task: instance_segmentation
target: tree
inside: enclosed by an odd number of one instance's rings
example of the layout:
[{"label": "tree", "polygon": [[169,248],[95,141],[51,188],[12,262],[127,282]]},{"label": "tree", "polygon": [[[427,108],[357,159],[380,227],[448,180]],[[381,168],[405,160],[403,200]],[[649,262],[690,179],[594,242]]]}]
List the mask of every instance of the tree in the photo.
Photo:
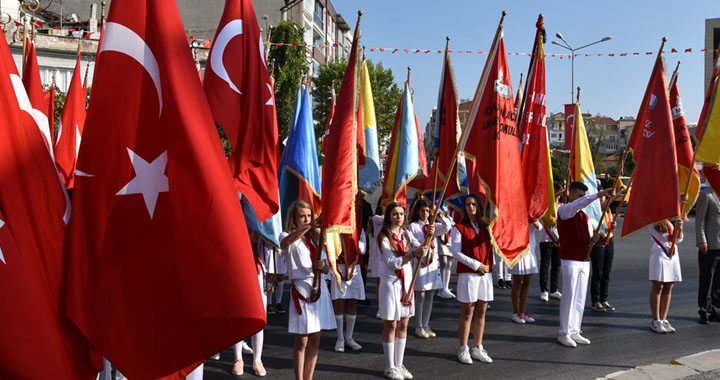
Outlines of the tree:
[{"label": "tree", "polygon": [[302,74],[308,72],[307,49],[303,38],[304,30],[300,25],[291,21],[284,20],[271,30],[271,43],[283,43],[283,45],[272,45],[269,50],[268,61],[274,68],[274,87],[279,133],[279,137],[282,142],[288,134],[291,126],[298,85]]},{"label": "tree", "polygon": [[[368,69],[374,101],[376,116],[379,142],[388,141],[394,120],[397,106],[401,96],[401,91],[396,83],[391,69],[385,69],[380,61],[375,64],[371,60],[367,60]],[[324,135],[329,116],[331,101],[331,89],[333,85],[338,94],[348,62],[348,56],[340,59],[320,65],[317,75],[313,80],[314,89],[313,98],[315,105],[314,113],[317,121],[316,128],[316,135],[319,139]],[[378,143],[381,149],[383,143]],[[318,147],[322,146],[319,142]]]}]

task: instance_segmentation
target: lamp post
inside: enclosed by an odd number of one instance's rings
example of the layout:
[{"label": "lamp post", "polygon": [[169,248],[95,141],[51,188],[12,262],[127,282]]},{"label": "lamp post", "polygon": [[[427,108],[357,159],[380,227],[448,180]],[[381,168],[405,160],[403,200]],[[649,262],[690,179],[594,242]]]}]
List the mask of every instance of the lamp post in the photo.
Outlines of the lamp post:
[{"label": "lamp post", "polygon": [[552,41],[551,43],[571,51],[571,103],[574,102],[575,97],[574,96],[574,62],[575,52],[577,51],[596,44],[607,41],[613,38],[612,36],[607,36],[597,41],[581,46],[577,48],[573,48],[564,38],[561,33],[556,33],[556,37],[560,39],[564,44],[562,44],[556,41]]}]

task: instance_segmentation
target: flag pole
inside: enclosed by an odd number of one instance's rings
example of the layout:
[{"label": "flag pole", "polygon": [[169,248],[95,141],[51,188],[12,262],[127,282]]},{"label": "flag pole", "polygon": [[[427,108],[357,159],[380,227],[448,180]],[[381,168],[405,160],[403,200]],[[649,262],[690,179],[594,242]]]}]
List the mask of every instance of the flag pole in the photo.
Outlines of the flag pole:
[{"label": "flag pole", "polygon": [[[568,162],[568,168],[566,180],[566,187],[564,193],[564,203],[567,203],[569,198],[569,189],[572,177],[570,162],[572,158],[572,152],[575,145],[575,138],[577,127],[577,116],[574,121],[575,125],[572,130],[573,135],[571,145],[570,156]],[[575,107],[575,112],[577,112],[578,108],[579,101],[581,89],[580,85],[577,88],[577,93]]]},{"label": "flag pole", "polygon": [[[438,182],[439,164],[438,160],[439,156],[439,151],[434,153],[434,162],[433,166],[435,170],[434,175],[432,194],[432,204],[435,208],[436,201]],[[451,36],[446,36],[445,58],[444,66],[447,62],[450,37]],[[451,173],[450,171],[446,177],[446,181],[448,179]],[[438,201],[442,203],[442,198]],[[435,116],[440,117],[440,114]],[[443,77],[445,74],[443,71]]]},{"label": "flag pole", "polygon": [[[452,168],[456,165],[459,154],[463,151],[468,139],[477,111],[477,103],[481,101],[482,94],[484,90],[490,68],[491,60],[493,57],[492,53],[489,54],[480,79],[473,101],[470,115],[466,120],[460,142],[457,146],[450,164],[448,168]],[[504,18],[507,13],[504,9],[493,40],[490,51],[493,52],[497,44],[502,29]],[[440,210],[438,206],[434,204],[430,220],[430,224],[434,225],[438,214]],[[443,187],[439,199],[444,199],[449,182],[447,177],[443,182]],[[419,264],[414,271],[409,290],[413,290],[417,275]],[[428,246],[432,240],[433,236],[426,234],[423,246]],[[411,303],[403,300],[403,305],[407,306]]]},{"label": "flag pole", "polygon": [[23,47],[22,64],[22,68],[23,74],[24,76],[25,65],[26,61],[28,36],[27,30],[27,26],[28,18],[26,14],[23,18]]}]

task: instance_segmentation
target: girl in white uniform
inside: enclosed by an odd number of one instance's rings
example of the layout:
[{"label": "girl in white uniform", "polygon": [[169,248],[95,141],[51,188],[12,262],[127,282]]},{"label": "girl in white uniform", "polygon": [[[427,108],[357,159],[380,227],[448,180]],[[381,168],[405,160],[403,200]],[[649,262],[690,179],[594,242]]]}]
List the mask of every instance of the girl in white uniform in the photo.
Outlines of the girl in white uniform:
[{"label": "girl in white uniform", "polygon": [[[447,234],[450,229],[450,223],[439,214],[439,223],[435,222],[435,233],[431,241],[429,253],[420,259],[412,261],[413,273],[416,269],[416,265],[420,264],[414,287],[415,311],[415,318],[416,324],[415,335],[421,338],[433,338],[437,335],[430,329],[429,322],[432,309],[435,290],[443,288],[438,249],[439,244],[438,237]],[[418,198],[412,207],[413,213],[408,229],[411,235],[419,242],[424,242],[431,212],[430,204],[426,199]]]},{"label": "girl in white uniform", "polygon": [[273,314],[277,313],[284,314],[286,311],[282,304],[283,294],[283,276],[287,274],[287,268],[285,260],[281,253],[283,253],[271,244],[261,240],[261,251],[264,256],[264,262],[267,269],[267,282],[274,285],[271,292],[267,292],[267,306],[268,314]]},{"label": "girl in white uniform", "polygon": [[[445,299],[450,299],[455,298],[455,294],[450,289],[450,282],[452,271],[453,259],[450,241],[450,233],[437,238],[438,244],[438,258],[439,256],[441,274],[443,282],[443,287],[437,294],[438,297]],[[451,218],[447,215],[447,219],[450,223],[451,229],[452,227],[453,223]]]},{"label": "girl in white uniform", "polygon": [[[335,352],[344,352],[346,343],[353,351],[360,351],[363,347],[352,338],[356,319],[357,309],[357,300],[365,300],[365,288],[361,272],[361,264],[355,264],[351,271],[348,271],[344,251],[337,259],[337,268],[342,278],[341,285],[343,289],[344,293],[340,291],[334,281],[331,281],[331,294],[333,302],[334,312],[338,335],[335,347]],[[366,236],[362,229],[359,239],[358,254],[365,255],[366,248],[365,243]],[[344,305],[347,304],[347,313],[343,317]],[[346,331],[342,331],[345,324]]]},{"label": "girl in white uniform", "polygon": [[535,319],[530,316],[526,310],[526,306],[529,293],[531,275],[539,272],[535,252],[536,241],[535,238],[535,231],[541,228],[540,223],[536,222],[529,225],[529,251],[513,268],[509,269],[509,273],[512,274],[512,284],[511,297],[514,311],[510,318],[513,322],[522,324],[527,323],[534,323]]},{"label": "girl in white uniform", "polygon": [[[378,265],[380,281],[379,298],[379,315],[385,322],[382,336],[385,359],[385,376],[392,380],[413,379],[412,375],[405,367],[403,363],[409,317],[414,314],[413,297],[413,291],[410,287],[412,273],[411,260],[428,252],[428,248],[422,246],[405,228],[405,210],[402,204],[394,202],[386,207],[383,225],[378,235],[377,244],[379,248],[380,265]],[[429,226],[428,233],[434,234],[434,226]]]},{"label": "girl in white uniform", "polygon": [[[649,278],[652,283],[650,298],[650,306],[653,319],[651,326],[652,331],[659,333],[670,333],[675,332],[675,328],[667,321],[667,315],[669,310],[673,286],[675,282],[682,282],[680,263],[677,244],[673,247],[673,254],[670,258],[670,247],[673,237],[673,225],[666,220],[654,224],[649,228],[653,243],[649,260]],[[682,221],[678,221],[679,232],[677,242],[681,242],[683,238]]]},{"label": "girl in white uniform", "polygon": [[312,379],[316,363],[321,330],[328,330],[336,328],[329,291],[325,282],[319,279],[319,298],[312,300],[316,271],[328,273],[329,267],[325,260],[325,251],[317,246],[317,237],[319,233],[319,219],[312,220],[313,209],[308,203],[298,200],[290,207],[286,231],[280,237],[281,248],[285,250],[284,254],[288,269],[288,274],[291,281],[292,300],[289,313],[289,332],[296,334],[293,355],[293,366],[296,379]]},{"label": "girl in white uniform", "polygon": [[[458,325],[460,348],[458,352],[458,358],[461,363],[472,364],[472,358],[487,363],[493,362],[482,345],[485,325],[485,315],[487,310],[488,302],[493,300],[492,260],[493,256],[487,222],[483,215],[484,208],[480,197],[476,194],[469,194],[464,201],[464,217],[462,222],[455,225],[451,232],[451,244],[453,255],[457,263],[458,282],[457,287],[457,299],[461,304],[461,313]],[[470,326],[474,324],[473,331],[474,346],[471,351],[468,345]]]},{"label": "girl in white uniform", "polygon": [[[384,218],[385,207],[381,205],[380,200],[375,215],[371,218],[373,235],[373,239],[371,241],[369,273],[368,276],[376,278],[376,299],[379,300],[380,278],[380,274],[379,276],[381,262],[380,255],[380,249],[377,243],[379,234],[382,229]],[[378,310],[376,314],[376,318],[380,319],[379,304],[378,306]]]}]

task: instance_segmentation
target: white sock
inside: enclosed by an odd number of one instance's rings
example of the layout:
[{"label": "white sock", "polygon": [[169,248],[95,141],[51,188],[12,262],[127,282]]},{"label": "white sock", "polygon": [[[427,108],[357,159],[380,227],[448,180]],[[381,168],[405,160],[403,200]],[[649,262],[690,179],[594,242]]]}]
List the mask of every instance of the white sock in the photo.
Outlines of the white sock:
[{"label": "white sock", "polygon": [[349,315],[345,315],[346,322],[345,339],[349,341],[350,340],[352,340],[353,333],[356,320],[356,315],[351,315],[347,314]]},{"label": "white sock", "polygon": [[430,317],[432,310],[435,290],[430,290],[425,292],[426,294],[421,317],[423,326],[425,327],[429,327],[429,323]]},{"label": "white sock", "polygon": [[396,336],[395,343],[395,365],[399,367],[403,365],[404,354],[406,343],[406,339],[398,338]]},{"label": "white sock", "polygon": [[423,327],[422,318],[423,310],[425,302],[426,296],[425,297],[426,292],[422,291],[415,291],[414,295],[415,301],[415,326],[417,330]]},{"label": "white sock", "polygon": [[447,258],[445,258],[446,263],[447,263],[443,269],[444,287],[445,290],[449,292],[450,290],[449,286],[450,280],[451,275],[452,263],[451,259]]},{"label": "white sock", "polygon": [[283,282],[281,281],[279,281],[275,290],[274,295],[275,293],[276,304],[282,304],[283,290]]},{"label": "white sock", "polygon": [[263,347],[264,339],[264,330],[262,330],[257,333],[251,337],[251,342],[253,350],[253,361],[261,361]]},{"label": "white sock", "polygon": [[274,295],[274,293],[267,293],[266,298],[267,296],[267,305],[274,305],[273,299]]},{"label": "white sock", "polygon": [[395,355],[395,342],[383,342],[383,348],[385,359],[385,371],[395,367],[395,363],[394,359]]},{"label": "white sock", "polygon": [[340,315],[335,315],[336,324],[337,330],[337,340],[340,341],[344,341],[343,330],[343,323],[344,319],[342,314]]},{"label": "white sock", "polygon": [[234,345],[235,360],[242,360],[242,351],[243,341],[240,341]]}]

